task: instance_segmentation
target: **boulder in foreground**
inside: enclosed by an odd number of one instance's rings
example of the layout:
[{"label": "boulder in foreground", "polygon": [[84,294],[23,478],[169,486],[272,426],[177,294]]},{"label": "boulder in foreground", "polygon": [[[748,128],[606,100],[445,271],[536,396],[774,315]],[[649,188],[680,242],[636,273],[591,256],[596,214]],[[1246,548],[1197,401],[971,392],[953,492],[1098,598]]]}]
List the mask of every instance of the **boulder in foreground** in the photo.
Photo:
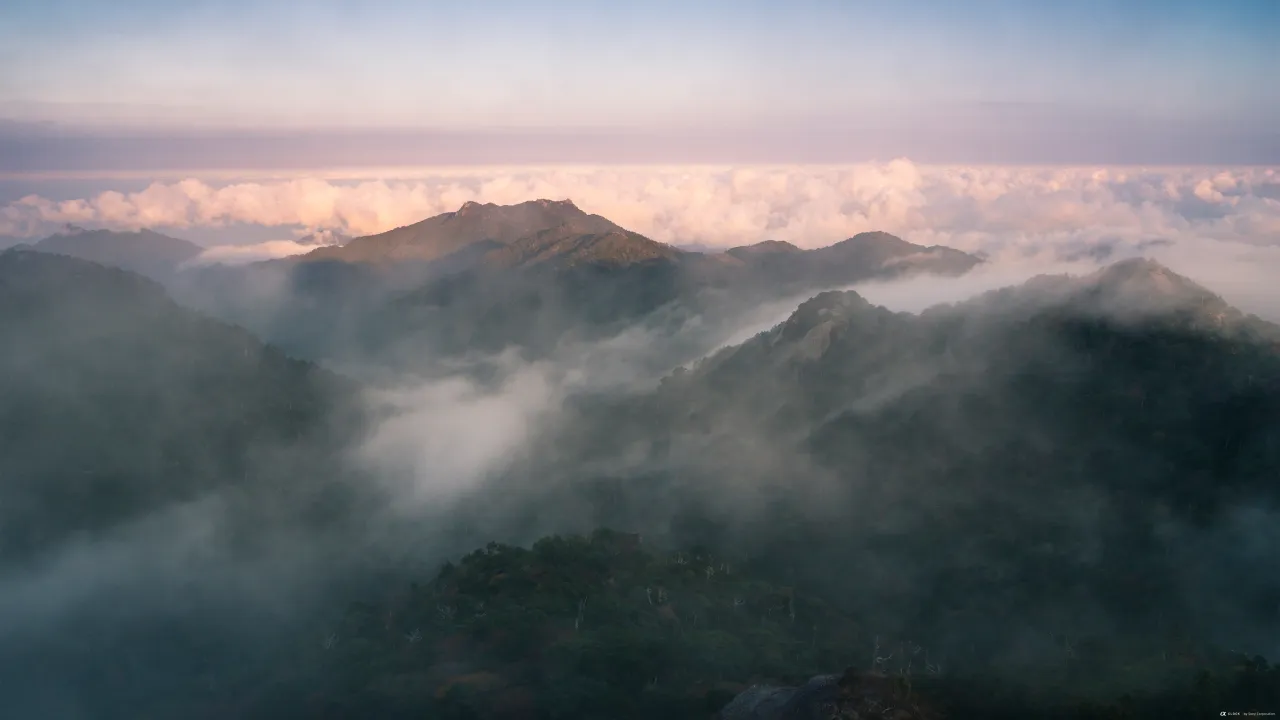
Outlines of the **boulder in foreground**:
[{"label": "boulder in foreground", "polygon": [[894,720],[936,720],[943,717],[928,706],[924,700],[913,693],[910,683],[906,679],[862,671],[850,668],[841,675],[825,675],[815,677],[801,687],[753,686],[742,692],[720,711],[717,720],[860,720],[866,718],[882,718]]}]

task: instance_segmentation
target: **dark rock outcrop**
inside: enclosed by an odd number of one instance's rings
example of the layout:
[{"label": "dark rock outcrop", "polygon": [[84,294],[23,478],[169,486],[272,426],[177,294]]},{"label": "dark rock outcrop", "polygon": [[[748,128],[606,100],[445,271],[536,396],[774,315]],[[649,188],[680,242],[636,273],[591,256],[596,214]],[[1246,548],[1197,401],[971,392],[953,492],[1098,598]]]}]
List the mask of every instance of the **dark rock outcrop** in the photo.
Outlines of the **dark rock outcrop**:
[{"label": "dark rock outcrop", "polygon": [[801,687],[753,686],[742,692],[720,711],[718,720],[859,720],[877,718],[900,720],[931,720],[942,717],[913,693],[910,684],[905,680],[874,673],[866,673],[850,668],[842,675],[824,675],[815,677]]}]

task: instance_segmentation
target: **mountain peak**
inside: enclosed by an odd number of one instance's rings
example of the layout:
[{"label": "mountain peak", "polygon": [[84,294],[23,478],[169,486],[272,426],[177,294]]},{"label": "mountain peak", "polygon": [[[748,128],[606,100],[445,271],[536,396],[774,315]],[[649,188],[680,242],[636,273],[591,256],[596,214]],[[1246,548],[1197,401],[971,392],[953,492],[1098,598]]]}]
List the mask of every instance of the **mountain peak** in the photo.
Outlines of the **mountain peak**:
[{"label": "mountain peak", "polygon": [[834,257],[845,256],[876,257],[886,259],[892,256],[907,254],[921,248],[887,232],[878,231],[860,233],[826,247],[817,249],[817,252]]},{"label": "mountain peak", "polygon": [[1065,311],[1103,317],[1124,322],[1145,322],[1157,319],[1173,320],[1211,327],[1225,327],[1243,319],[1245,314],[1232,307],[1221,297],[1190,279],[1149,258],[1132,258],[1113,263],[1086,275],[1041,275],[1031,278],[1020,286],[992,291],[960,305],[981,305],[1016,312]]},{"label": "mountain peak", "polygon": [[855,291],[843,291],[833,290],[821,292],[805,301],[798,306],[794,314],[799,315],[809,314],[821,317],[832,315],[839,315],[845,312],[870,306],[869,302]]},{"label": "mountain peak", "polygon": [[844,242],[861,242],[865,243],[872,242],[892,242],[894,243],[903,242],[902,238],[884,231],[866,231],[855,234]]},{"label": "mountain peak", "polygon": [[569,199],[559,200],[539,199],[535,202],[543,207],[558,207],[566,209],[571,209],[578,210],[577,206]]},{"label": "mountain peak", "polygon": [[864,309],[871,307],[870,303],[855,291],[824,291],[801,303],[781,327],[780,337],[784,339],[795,339],[807,334],[817,327],[837,323]]},{"label": "mountain peak", "polygon": [[754,244],[730,248],[725,254],[741,259],[772,255],[798,253],[803,251],[795,245],[786,241],[772,240],[766,240]]},{"label": "mountain peak", "polygon": [[465,202],[454,215],[460,216],[473,214],[479,211],[494,212],[513,212],[523,208],[530,208],[535,207],[553,212],[560,211],[569,211],[575,215],[583,213],[570,199],[558,200],[552,200],[543,198],[512,205],[500,205],[493,203],[482,203],[470,200]]},{"label": "mountain peak", "polygon": [[1080,284],[1086,293],[1131,305],[1160,305],[1190,303],[1223,302],[1215,294],[1188,278],[1178,274],[1156,261],[1148,258],[1131,258],[1114,263],[1080,279]]},{"label": "mountain peak", "polygon": [[561,229],[564,234],[602,234],[622,229],[605,218],[583,212],[570,200],[537,199],[510,205],[467,201],[455,211],[443,213],[413,224],[373,235],[356,238],[341,246],[323,247],[302,256],[301,260],[333,260],[380,263],[407,261],[429,262],[444,259],[469,248],[477,251],[476,258],[489,250],[504,247],[548,230]]},{"label": "mountain peak", "polygon": [[839,249],[850,250],[856,249],[864,251],[872,249],[879,251],[902,251],[909,248],[913,249],[918,247],[899,237],[890,233],[882,231],[869,231],[858,233],[846,239],[827,247],[833,250]]},{"label": "mountain peak", "polygon": [[1099,285],[1110,285],[1130,283],[1140,283],[1149,284],[1152,288],[1165,292],[1173,291],[1180,286],[1200,287],[1188,278],[1179,275],[1157,261],[1142,256],[1123,260],[1113,263],[1084,278],[1086,282]]}]

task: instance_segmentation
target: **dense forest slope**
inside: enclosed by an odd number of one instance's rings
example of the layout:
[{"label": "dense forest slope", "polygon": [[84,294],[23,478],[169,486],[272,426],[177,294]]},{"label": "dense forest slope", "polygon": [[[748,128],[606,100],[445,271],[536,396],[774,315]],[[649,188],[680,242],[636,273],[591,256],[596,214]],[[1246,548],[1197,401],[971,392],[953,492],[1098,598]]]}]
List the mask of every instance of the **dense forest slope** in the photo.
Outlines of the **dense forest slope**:
[{"label": "dense forest slope", "polygon": [[[377,602],[356,603],[330,625],[299,639],[296,649],[259,675],[246,667],[241,702],[216,703],[209,717],[552,718],[722,718],[726,720],[806,720],[810,718],[1060,718],[1199,717],[1213,707],[1259,708],[1280,700],[1280,671],[1257,659],[1222,656],[1193,660],[1156,655],[1134,659],[1130,672],[1167,679],[1158,693],[1122,695],[1094,701],[1052,701],[985,687],[963,664],[945,665],[927,648],[908,638],[876,636],[856,619],[794,588],[772,584],[703,549],[676,550],[649,547],[640,536],[599,529],[590,536],[548,536],[528,549],[492,543],[443,568],[431,581],[412,585]],[[781,690],[787,683],[802,686],[799,692]],[[1083,679],[1092,671],[1082,666],[1075,671]]]},{"label": "dense forest slope", "polygon": [[[661,535],[675,545],[696,544],[741,555],[744,568],[826,598],[879,632],[920,638],[945,665],[963,664],[989,676],[1085,694],[1104,694],[1140,680],[1120,673],[1132,658],[1173,653],[1173,648],[1216,647],[1272,656],[1280,629],[1280,583],[1260,569],[1280,562],[1276,532],[1280,491],[1280,334],[1275,326],[1237,312],[1207,291],[1153,263],[1132,260],[1082,278],[1039,278],[1021,287],[912,315],[873,306],[854,293],[820,293],[775,328],[670,376],[653,394],[581,400],[562,427],[546,431],[538,459],[499,483],[485,510],[556,507],[555,515]],[[1088,682],[1058,676],[1085,656],[1100,672]],[[533,488],[522,477],[556,477]],[[528,527],[546,527],[529,511]]]},{"label": "dense forest slope", "polygon": [[324,514],[317,493],[341,445],[339,439],[356,428],[355,386],[313,365],[287,357],[240,329],[214,321],[175,304],[158,284],[131,273],[59,255],[16,249],[0,254],[0,490],[0,557],[6,559],[45,551],[75,533],[95,533],[172,504],[196,500],[224,490],[265,496],[284,492],[290,502],[258,505]]}]

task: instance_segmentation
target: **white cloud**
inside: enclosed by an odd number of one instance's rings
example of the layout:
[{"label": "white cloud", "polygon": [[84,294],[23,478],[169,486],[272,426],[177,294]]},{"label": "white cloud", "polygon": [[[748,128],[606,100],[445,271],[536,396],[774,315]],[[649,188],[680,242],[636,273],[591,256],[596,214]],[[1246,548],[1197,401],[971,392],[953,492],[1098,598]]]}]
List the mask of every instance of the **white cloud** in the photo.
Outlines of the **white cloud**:
[{"label": "white cloud", "polygon": [[247,245],[220,245],[209,248],[188,263],[192,265],[222,264],[235,265],[301,254],[312,250],[317,246],[293,240],[273,240]]},{"label": "white cloud", "polygon": [[[194,179],[155,184],[135,193],[106,192],[79,200],[56,201],[32,195],[0,208],[0,234],[33,236],[64,222],[115,227],[162,226],[168,228],[221,226],[235,223],[334,230],[367,235],[455,209],[468,200],[506,204],[542,197],[571,198],[581,207],[660,241],[725,246],[778,238],[805,247],[825,245],[865,230],[886,230],[921,244],[940,244],[1007,257],[1020,257],[1050,249],[1079,251],[1152,240],[1213,240],[1255,244],[1280,244],[1280,176],[1274,168],[941,167],[896,160],[886,163],[828,167],[599,167],[593,168],[437,169],[398,180],[307,177],[212,184]],[[275,245],[260,251],[271,256],[299,248]]]},{"label": "white cloud", "polygon": [[345,243],[348,238],[334,230],[322,229],[296,239],[270,240],[252,244],[218,245],[209,248],[187,263],[190,265],[205,265],[216,264],[235,265],[302,254],[321,246],[340,244]]},{"label": "white cloud", "polygon": [[539,421],[544,421],[557,405],[562,390],[543,366],[514,367],[508,358],[506,380],[497,388],[486,388],[460,375],[372,393],[373,405],[390,414],[361,448],[358,461],[376,470],[390,483],[405,511],[420,509],[423,503],[447,501],[476,486],[487,474],[501,469],[525,446]]}]

